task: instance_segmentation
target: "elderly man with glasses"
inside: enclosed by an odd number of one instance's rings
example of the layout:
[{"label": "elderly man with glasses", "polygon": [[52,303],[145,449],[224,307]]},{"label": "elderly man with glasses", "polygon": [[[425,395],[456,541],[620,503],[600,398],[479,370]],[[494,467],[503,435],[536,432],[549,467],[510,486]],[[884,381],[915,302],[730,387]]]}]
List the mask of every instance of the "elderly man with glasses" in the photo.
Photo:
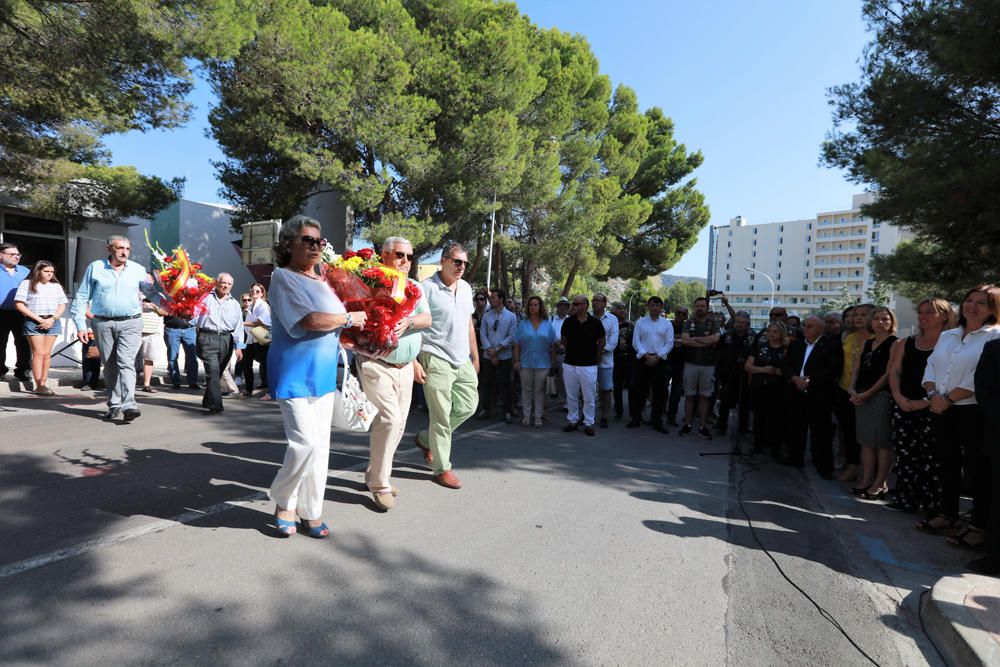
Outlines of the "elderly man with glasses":
[{"label": "elderly man with glasses", "polygon": [[[379,409],[370,430],[370,461],[366,471],[366,483],[375,503],[380,509],[387,511],[395,506],[396,489],[390,483],[394,455],[403,435],[410,406],[415,376],[424,379],[424,370],[416,360],[421,348],[421,330],[428,328],[432,321],[426,294],[422,296],[413,314],[401,320],[395,329],[400,341],[395,350],[384,356],[370,356],[356,349],[362,382],[367,398]],[[414,257],[412,245],[407,239],[393,236],[386,239],[382,246],[381,259],[384,266],[409,274]]]},{"label": "elderly man with glasses", "polygon": [[480,363],[472,317],[474,310],[472,288],[462,277],[468,265],[467,252],[459,243],[449,243],[442,253],[440,270],[420,284],[430,308],[431,324],[423,333],[418,361],[425,374],[423,381],[429,414],[429,427],[417,435],[416,444],[424,453],[425,461],[433,467],[433,480],[446,488],[457,489],[463,485],[452,471],[450,457],[453,432],[474,413],[478,404],[477,376]]},{"label": "elderly man with glasses", "polygon": [[29,267],[19,264],[21,254],[15,244],[3,243],[0,247],[0,380],[7,373],[6,354],[8,335],[13,335],[16,353],[15,377],[22,382],[27,382],[30,378],[29,372],[31,365],[31,350],[24,332],[24,316],[16,309],[14,300],[17,289],[21,282],[27,279],[30,272]]}]

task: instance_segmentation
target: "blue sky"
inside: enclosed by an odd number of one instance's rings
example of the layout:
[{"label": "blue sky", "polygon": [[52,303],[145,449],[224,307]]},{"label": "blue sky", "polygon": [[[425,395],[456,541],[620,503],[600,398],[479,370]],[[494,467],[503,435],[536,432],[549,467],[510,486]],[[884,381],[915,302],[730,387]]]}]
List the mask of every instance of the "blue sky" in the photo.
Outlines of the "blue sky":
[{"label": "blue sky", "polygon": [[[675,137],[691,150],[701,150],[706,161],[694,174],[712,212],[711,225],[727,224],[734,215],[743,215],[753,223],[810,217],[819,211],[849,209],[851,195],[863,189],[846,181],[841,172],[818,166],[819,146],[832,122],[826,94],[828,87],[858,79],[861,52],[869,38],[861,19],[861,0],[780,0],[682,2],[678,0],[627,0],[607,1],[523,0],[517,6],[537,24],[585,36],[614,85],[622,83],[636,89],[642,109],[657,105],[675,121]],[[184,197],[199,201],[221,201],[211,161],[221,159],[221,152],[205,132],[213,97],[207,85],[200,83],[189,100],[197,107],[191,124],[177,131],[108,137],[115,164],[133,164],[145,174],[187,177]],[[668,271],[675,274],[705,276],[707,267],[707,227],[696,246]]]}]

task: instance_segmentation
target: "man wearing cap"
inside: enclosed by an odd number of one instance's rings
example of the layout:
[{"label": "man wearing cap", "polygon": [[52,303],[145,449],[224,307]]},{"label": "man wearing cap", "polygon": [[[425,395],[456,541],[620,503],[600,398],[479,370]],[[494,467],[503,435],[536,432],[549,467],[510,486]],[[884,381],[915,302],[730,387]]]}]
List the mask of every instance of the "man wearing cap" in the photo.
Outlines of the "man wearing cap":
[{"label": "man wearing cap", "polygon": [[[102,417],[108,420],[116,420],[123,416],[125,422],[130,422],[142,415],[135,400],[136,378],[135,360],[141,346],[143,325],[141,318],[142,309],[141,295],[145,295],[153,304],[158,304],[160,299],[146,269],[139,264],[128,259],[131,248],[129,239],[119,235],[111,235],[107,242],[108,257],[91,263],[86,269],[72,304],[71,315],[76,325],[79,340],[85,344],[92,340],[96,340],[105,372],[105,381],[108,394],[107,411]],[[89,323],[87,317],[88,305],[93,317]]]}]

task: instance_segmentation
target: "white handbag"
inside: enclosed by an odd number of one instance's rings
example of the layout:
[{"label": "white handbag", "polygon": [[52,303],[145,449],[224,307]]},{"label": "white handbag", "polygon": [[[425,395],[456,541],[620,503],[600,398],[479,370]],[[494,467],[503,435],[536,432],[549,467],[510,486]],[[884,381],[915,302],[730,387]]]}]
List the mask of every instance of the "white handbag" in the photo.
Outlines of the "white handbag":
[{"label": "white handbag", "polygon": [[341,346],[340,357],[343,364],[344,372],[341,389],[335,393],[333,411],[333,426],[339,429],[358,432],[367,432],[378,412],[378,408],[367,398],[357,377],[351,375],[348,360],[345,350]]}]

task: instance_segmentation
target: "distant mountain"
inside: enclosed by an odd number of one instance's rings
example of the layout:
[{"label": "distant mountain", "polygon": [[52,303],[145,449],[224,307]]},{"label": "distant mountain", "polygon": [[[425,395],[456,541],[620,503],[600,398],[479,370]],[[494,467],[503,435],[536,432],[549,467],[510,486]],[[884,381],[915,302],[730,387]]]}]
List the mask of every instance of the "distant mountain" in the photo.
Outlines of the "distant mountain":
[{"label": "distant mountain", "polygon": [[688,276],[679,276],[665,273],[660,275],[660,278],[664,287],[669,287],[675,283],[680,282],[697,282],[703,285],[706,283],[706,279],[702,277]]}]

